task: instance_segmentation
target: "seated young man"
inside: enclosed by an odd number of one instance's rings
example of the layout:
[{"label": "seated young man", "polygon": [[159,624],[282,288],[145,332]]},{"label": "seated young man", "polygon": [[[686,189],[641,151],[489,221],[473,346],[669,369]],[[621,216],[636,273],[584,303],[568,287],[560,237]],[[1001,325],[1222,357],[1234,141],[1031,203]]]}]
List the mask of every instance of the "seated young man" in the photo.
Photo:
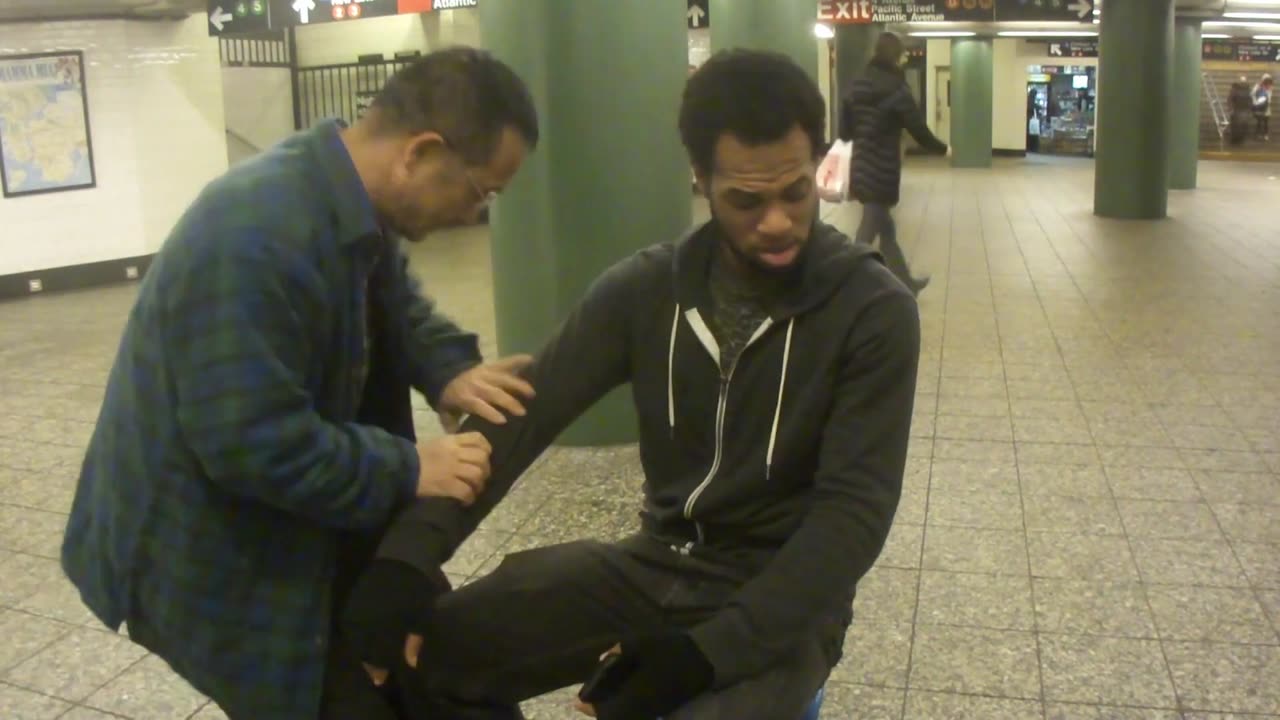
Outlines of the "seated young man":
[{"label": "seated young man", "polygon": [[[472,418],[463,425],[490,439],[494,471],[484,495],[470,508],[449,500],[423,499],[400,515],[351,597],[346,629],[368,665],[391,669],[417,705],[414,718],[503,717],[467,714],[462,708],[511,704],[587,680],[605,653],[618,646],[621,654],[584,710],[607,720],[717,718],[799,719],[839,659],[857,583],[878,557],[896,512],[905,465],[919,354],[919,319],[915,298],[869,249],[819,221],[815,179],[827,113],[817,85],[798,66],[779,54],[732,50],[715,56],[689,79],[683,100],[679,129],[714,219],[677,241],[656,245],[618,263],[597,281],[527,372],[538,392],[524,415],[500,427]],[[629,381],[640,421],[640,452],[646,477],[642,531],[618,543],[574,542],[509,555],[491,575],[448,593],[439,568],[559,432],[610,390]]]}]

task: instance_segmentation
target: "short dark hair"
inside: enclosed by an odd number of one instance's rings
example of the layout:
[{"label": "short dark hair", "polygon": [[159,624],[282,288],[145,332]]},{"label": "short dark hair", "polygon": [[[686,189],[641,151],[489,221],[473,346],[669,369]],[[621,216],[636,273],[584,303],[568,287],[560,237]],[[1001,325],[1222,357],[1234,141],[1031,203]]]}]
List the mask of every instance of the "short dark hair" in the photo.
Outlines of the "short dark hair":
[{"label": "short dark hair", "polygon": [[492,157],[504,128],[511,127],[519,133],[530,147],[535,147],[540,136],[537,113],[528,87],[510,67],[486,51],[468,47],[453,47],[428,53],[399,70],[386,83],[372,103],[375,126],[381,130],[417,132],[433,131],[439,133],[460,152],[469,164],[484,164]]},{"label": "short dark hair", "polygon": [[683,143],[696,170],[709,173],[713,168],[715,147],[722,134],[728,133],[747,145],[761,145],[782,140],[797,124],[809,136],[815,158],[824,148],[827,113],[825,102],[816,82],[794,61],[782,54],[759,50],[731,49],[718,52],[703,64],[687,81],[679,117],[679,128]]}]

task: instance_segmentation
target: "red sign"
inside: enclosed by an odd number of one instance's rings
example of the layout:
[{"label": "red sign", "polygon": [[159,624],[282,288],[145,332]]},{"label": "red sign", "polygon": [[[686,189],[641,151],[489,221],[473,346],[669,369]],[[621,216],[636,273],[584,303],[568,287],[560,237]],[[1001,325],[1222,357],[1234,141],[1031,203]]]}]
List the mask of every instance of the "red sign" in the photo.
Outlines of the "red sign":
[{"label": "red sign", "polygon": [[818,21],[834,24],[868,24],[872,22],[873,14],[873,0],[819,0],[818,7]]},{"label": "red sign", "polygon": [[435,11],[478,7],[478,0],[397,0],[399,14],[412,13],[423,13]]}]

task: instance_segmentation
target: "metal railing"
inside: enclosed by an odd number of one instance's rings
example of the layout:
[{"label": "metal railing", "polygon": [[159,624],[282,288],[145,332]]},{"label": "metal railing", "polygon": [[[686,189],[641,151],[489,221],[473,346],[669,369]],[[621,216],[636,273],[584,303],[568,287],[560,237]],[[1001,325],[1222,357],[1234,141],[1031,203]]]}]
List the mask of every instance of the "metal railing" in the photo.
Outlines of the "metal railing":
[{"label": "metal railing", "polygon": [[299,128],[306,128],[327,117],[338,117],[350,123],[359,118],[377,93],[392,75],[410,62],[413,58],[406,58],[376,62],[347,64],[300,68],[296,72],[297,101],[299,106]]},{"label": "metal railing", "polygon": [[288,68],[292,67],[290,45],[284,32],[266,33],[266,34],[223,37],[219,39],[221,62],[222,66],[251,67],[271,67]]}]

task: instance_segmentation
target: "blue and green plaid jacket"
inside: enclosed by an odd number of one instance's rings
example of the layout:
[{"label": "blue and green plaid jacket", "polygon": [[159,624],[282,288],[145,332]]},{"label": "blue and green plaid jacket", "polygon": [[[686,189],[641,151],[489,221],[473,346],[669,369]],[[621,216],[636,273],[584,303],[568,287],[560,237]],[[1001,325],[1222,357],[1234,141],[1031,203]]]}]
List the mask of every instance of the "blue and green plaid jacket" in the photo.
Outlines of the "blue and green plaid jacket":
[{"label": "blue and green plaid jacket", "polygon": [[373,208],[339,136],[340,123],[329,120],[234,168],[207,187],[176,225],[143,281],[109,378],[101,413],[84,461],[62,551],[63,567],[95,614],[112,629],[126,623],[131,637],[164,658],[186,679],[237,717],[298,720],[317,717],[338,567],[360,543],[379,534],[395,509],[412,498],[418,475],[408,388],[421,390],[433,404],[452,377],[480,361],[476,339],[436,313],[411,279],[397,243],[381,234]]}]

